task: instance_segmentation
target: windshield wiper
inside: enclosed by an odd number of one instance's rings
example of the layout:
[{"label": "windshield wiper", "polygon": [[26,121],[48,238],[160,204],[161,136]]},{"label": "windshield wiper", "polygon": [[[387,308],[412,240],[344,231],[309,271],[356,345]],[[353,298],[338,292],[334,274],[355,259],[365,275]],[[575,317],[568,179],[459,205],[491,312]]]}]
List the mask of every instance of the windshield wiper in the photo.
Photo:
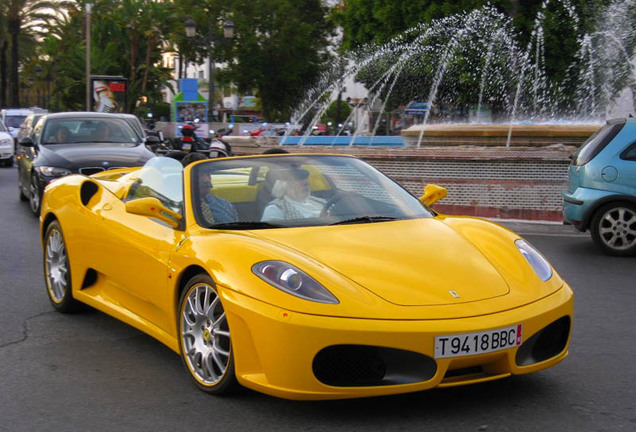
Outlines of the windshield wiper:
[{"label": "windshield wiper", "polygon": [[209,228],[218,229],[257,229],[278,228],[282,228],[286,225],[274,224],[268,222],[258,221],[238,221],[236,222],[231,222],[214,224],[209,226]]},{"label": "windshield wiper", "polygon": [[362,216],[359,217],[343,220],[330,224],[331,225],[343,225],[347,224],[368,223],[390,221],[398,219],[398,218],[387,216]]}]

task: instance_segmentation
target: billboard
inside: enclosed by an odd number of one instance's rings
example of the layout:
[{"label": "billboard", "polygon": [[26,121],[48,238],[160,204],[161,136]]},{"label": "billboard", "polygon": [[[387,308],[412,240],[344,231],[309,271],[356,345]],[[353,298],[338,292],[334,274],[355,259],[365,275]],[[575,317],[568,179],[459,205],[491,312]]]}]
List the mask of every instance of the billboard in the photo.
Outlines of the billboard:
[{"label": "billboard", "polygon": [[127,78],[119,76],[91,76],[91,103],[92,111],[101,112],[122,113],[126,112],[127,102]]}]

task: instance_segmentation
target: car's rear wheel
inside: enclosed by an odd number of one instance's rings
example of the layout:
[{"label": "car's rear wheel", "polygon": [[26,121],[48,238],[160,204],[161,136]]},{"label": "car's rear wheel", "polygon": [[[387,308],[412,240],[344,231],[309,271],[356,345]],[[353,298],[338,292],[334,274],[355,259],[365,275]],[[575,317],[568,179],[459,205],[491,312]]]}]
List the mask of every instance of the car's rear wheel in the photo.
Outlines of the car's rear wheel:
[{"label": "car's rear wheel", "polygon": [[53,221],[47,228],[45,236],[44,261],[45,280],[48,296],[54,308],[58,311],[64,313],[68,313],[76,311],[80,304],[73,298],[70,271],[70,263],[62,230],[60,225],[57,221]]},{"label": "car's rear wheel", "polygon": [[41,208],[41,194],[40,187],[38,183],[37,179],[34,174],[31,178],[29,189],[30,195],[29,199],[30,205],[31,210],[35,216],[39,216]]},{"label": "car's rear wheel", "polygon": [[626,202],[620,202],[618,203],[610,203],[599,208],[595,213],[590,226],[592,237],[597,244],[608,254],[619,256],[627,256],[636,255],[636,205]]},{"label": "car's rear wheel", "polygon": [[230,392],[238,387],[234,371],[234,363],[230,332],[225,312],[218,293],[212,280],[208,275],[200,274],[189,280],[180,298],[178,320],[179,341],[181,356],[186,368],[198,387],[204,391],[215,394],[222,394]]}]

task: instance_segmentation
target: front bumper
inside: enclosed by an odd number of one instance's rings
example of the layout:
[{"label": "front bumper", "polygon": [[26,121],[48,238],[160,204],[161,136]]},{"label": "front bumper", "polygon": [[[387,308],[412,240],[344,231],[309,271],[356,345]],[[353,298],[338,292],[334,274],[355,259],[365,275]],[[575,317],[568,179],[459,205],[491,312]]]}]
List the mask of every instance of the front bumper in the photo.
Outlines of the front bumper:
[{"label": "front bumper", "polygon": [[[441,320],[386,320],[354,319],[308,315],[284,310],[242,295],[228,289],[221,290],[231,332],[237,379],[242,385],[274,396],[291,399],[330,399],[375,396],[419,391],[432,388],[471,384],[541,370],[557,364],[567,356],[573,311],[573,292],[565,283],[557,292],[531,304],[496,314],[468,318]],[[420,376],[422,380],[403,384],[388,381],[380,385],[327,385],[316,377],[316,356],[327,348],[335,346],[360,346],[377,347],[384,352],[411,352],[414,357],[431,359],[420,364],[429,371],[414,371],[412,376]],[[435,336],[485,331],[519,324],[523,325],[523,343],[519,346],[495,352],[464,357],[433,359]],[[548,358],[537,362],[518,361],[525,353],[518,353],[533,336],[559,320],[567,323],[560,348]],[[418,363],[407,358],[410,370]]]}]

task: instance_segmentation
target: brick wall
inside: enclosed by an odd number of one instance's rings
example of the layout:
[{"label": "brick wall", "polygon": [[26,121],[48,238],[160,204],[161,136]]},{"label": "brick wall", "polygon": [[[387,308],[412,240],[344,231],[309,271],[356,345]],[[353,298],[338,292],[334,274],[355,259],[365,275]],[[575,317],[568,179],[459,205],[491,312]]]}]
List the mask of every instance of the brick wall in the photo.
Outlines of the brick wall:
[{"label": "brick wall", "polygon": [[421,195],[424,186],[430,182],[448,188],[448,196],[436,206],[437,211],[454,214],[466,214],[490,217],[529,219],[561,220],[562,199],[561,192],[567,186],[567,168],[570,160],[559,161],[469,160],[410,160],[406,161],[374,159],[368,159],[370,163],[391,177],[416,196]]}]

